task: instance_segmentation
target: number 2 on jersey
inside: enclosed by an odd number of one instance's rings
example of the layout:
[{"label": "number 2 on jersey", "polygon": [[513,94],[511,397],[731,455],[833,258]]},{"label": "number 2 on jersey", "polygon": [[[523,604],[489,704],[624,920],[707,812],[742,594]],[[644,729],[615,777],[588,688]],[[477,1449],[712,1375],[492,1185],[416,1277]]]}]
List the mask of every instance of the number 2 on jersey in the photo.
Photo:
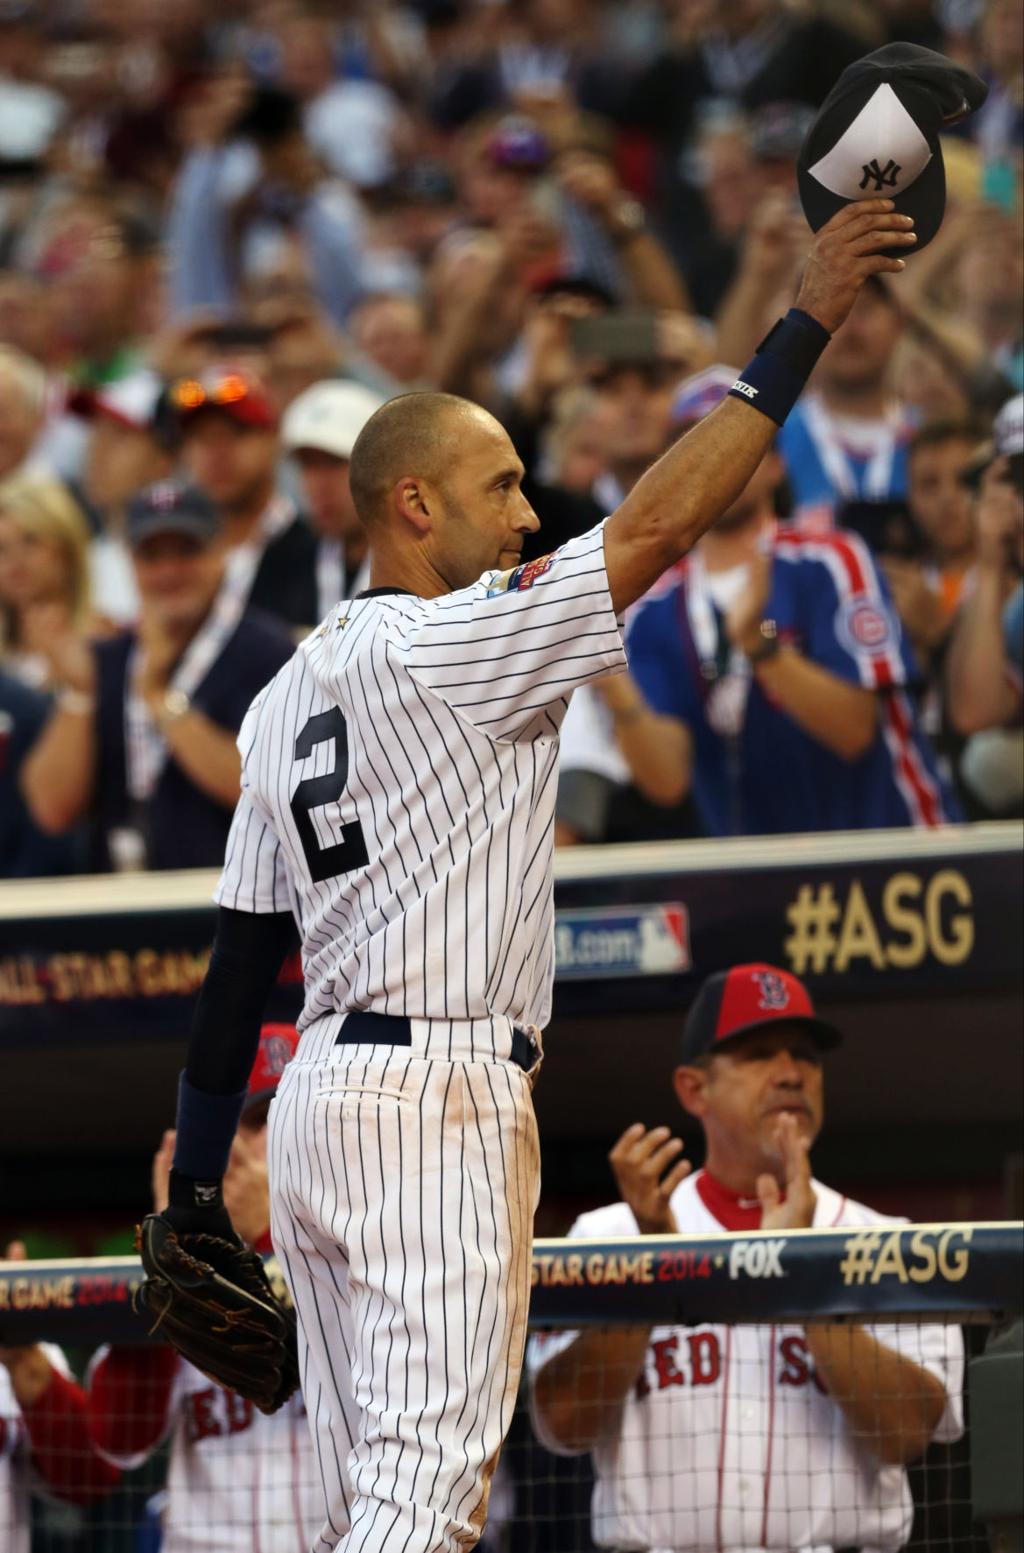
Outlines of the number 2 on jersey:
[{"label": "number 2 on jersey", "polygon": [[316,746],[330,741],[334,742],[334,765],[332,770],[320,776],[307,778],[299,783],[291,800],[291,809],[312,881],[319,882],[341,875],[368,864],[369,859],[362,828],[358,819],[348,822],[341,830],[341,840],[333,845],[321,846],[311,816],[311,810],[339,801],[346,784],[348,773],[347,723],[339,707],[309,718],[296,739],[295,756],[297,760],[307,758]]}]

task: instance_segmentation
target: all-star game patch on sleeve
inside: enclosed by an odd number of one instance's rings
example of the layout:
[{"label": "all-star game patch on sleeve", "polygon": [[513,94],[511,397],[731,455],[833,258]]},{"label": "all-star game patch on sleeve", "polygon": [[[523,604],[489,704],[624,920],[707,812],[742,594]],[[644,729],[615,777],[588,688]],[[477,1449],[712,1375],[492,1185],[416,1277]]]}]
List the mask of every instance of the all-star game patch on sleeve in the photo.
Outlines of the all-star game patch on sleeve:
[{"label": "all-star game patch on sleeve", "polygon": [[612,607],[604,556],[604,523],[550,554],[504,572],[487,572],[474,586],[438,599],[412,603],[395,615],[388,638],[413,678],[493,739],[502,740],[533,736],[544,711],[565,703],[576,686],[625,667],[621,625]]}]

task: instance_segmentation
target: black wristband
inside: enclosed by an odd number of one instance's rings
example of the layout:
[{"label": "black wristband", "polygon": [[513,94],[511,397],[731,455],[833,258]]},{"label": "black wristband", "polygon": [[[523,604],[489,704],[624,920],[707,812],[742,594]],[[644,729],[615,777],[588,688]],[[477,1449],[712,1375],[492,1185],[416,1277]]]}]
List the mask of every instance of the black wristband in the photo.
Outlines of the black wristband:
[{"label": "black wristband", "polygon": [[785,318],[779,319],[757,347],[757,354],[768,352],[778,357],[795,373],[805,378],[809,376],[831,338],[830,334],[816,319],[801,309],[791,307]]},{"label": "black wristband", "polygon": [[223,1209],[222,1184],[220,1180],[205,1182],[195,1180],[172,1167],[169,1175],[168,1190],[168,1202],[170,1207],[201,1212]]},{"label": "black wristband", "polygon": [[730,396],[742,399],[781,426],[804,389],[809,375],[831,337],[821,324],[800,309],[791,309],[784,319],[780,319],[758,347],[758,352],[729,391]]},{"label": "black wristband", "polygon": [[236,1235],[223,1202],[221,1181],[199,1181],[185,1175],[172,1167],[169,1175],[167,1217],[178,1233],[204,1233],[217,1235],[230,1240]]}]

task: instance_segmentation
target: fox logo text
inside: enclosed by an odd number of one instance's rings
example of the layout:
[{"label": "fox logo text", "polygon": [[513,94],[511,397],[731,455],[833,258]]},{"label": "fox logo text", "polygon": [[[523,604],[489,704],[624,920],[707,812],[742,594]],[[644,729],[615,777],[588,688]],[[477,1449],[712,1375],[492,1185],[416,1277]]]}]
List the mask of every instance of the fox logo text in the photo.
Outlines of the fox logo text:
[{"label": "fox logo text", "polygon": [[742,1275],[755,1279],[786,1276],[781,1263],[781,1254],[786,1244],[786,1239],[755,1239],[736,1241],[731,1245],[729,1255],[729,1277],[734,1280]]}]

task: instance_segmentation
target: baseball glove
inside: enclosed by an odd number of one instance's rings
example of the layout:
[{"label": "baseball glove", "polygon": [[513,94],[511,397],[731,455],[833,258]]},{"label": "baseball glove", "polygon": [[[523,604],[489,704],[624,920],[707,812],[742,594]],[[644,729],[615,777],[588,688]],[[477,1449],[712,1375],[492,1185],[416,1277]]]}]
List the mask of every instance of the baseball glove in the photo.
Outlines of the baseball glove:
[{"label": "baseball glove", "polygon": [[136,1237],[146,1277],[133,1296],[133,1308],[154,1317],[152,1331],[172,1345],[184,1358],[212,1380],[251,1400],[263,1413],[274,1413],[299,1385],[295,1314],[273,1292],[260,1257],[239,1240],[202,1232],[178,1233],[165,1215],[152,1213],[143,1220]]}]

